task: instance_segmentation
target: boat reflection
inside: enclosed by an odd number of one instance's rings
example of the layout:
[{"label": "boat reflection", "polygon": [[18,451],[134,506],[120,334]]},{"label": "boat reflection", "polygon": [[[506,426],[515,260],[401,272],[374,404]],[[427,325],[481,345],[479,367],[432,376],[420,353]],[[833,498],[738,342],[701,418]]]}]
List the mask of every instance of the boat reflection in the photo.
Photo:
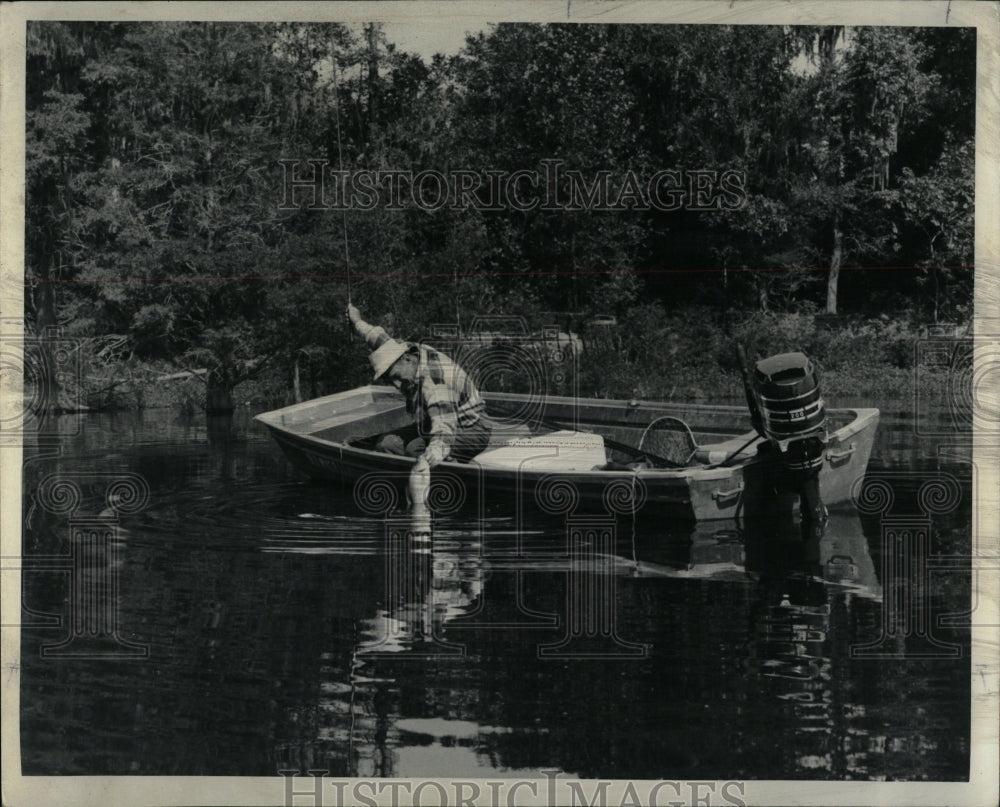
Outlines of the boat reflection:
[{"label": "boat reflection", "polygon": [[[818,606],[828,602],[833,592],[880,601],[882,592],[861,520],[853,513],[833,513],[827,523],[803,532],[796,520],[724,522],[686,527],[683,532],[666,532],[658,542],[647,532],[637,543],[629,533],[614,535],[614,552],[585,552],[571,543],[588,541],[570,532],[564,545],[523,549],[517,554],[498,550],[487,533],[447,528],[432,537],[424,522],[418,526],[403,518],[385,523],[385,596],[377,613],[363,624],[359,652],[370,654],[401,653],[428,655],[462,655],[462,645],[445,637],[450,627],[506,628],[556,626],[563,615],[555,614],[549,619],[522,600],[526,577],[564,572],[571,577],[593,575],[639,578],[664,578],[751,583],[757,601],[770,606],[790,608]],[[494,602],[516,600],[510,610],[520,619],[497,619],[497,607],[485,608],[487,586]],[[470,622],[471,617],[482,617],[489,609],[491,621]]]},{"label": "boat reflection", "polygon": [[794,604],[799,603],[808,604],[826,599],[831,588],[840,588],[855,596],[881,600],[881,589],[869,547],[869,539],[864,532],[860,518],[855,513],[834,513],[825,525],[802,528],[791,521],[770,522],[760,520],[748,524],[744,533],[747,553],[746,566],[748,576],[756,580],[762,593],[769,602]]},{"label": "boat reflection", "polygon": [[853,512],[831,513],[827,523],[803,529],[796,519],[714,522],[698,525],[688,532],[666,533],[660,536],[646,532],[630,559],[621,558],[621,565],[635,574],[669,577],[729,580],[748,579],[756,584],[763,596],[776,602],[787,600],[792,603],[826,596],[831,589],[841,589],[865,598],[881,600],[881,588],[861,519]]},{"label": "boat reflection", "polygon": [[834,514],[823,529],[802,532],[791,524],[759,525],[747,534],[747,575],[757,583],[748,615],[747,671],[757,679],[763,699],[769,699],[790,728],[790,746],[798,769],[811,775],[839,775],[864,776],[868,771],[872,738],[867,729],[856,726],[866,720],[864,708],[857,704],[851,681],[857,673],[851,666],[850,638],[842,630],[855,597],[881,603],[882,591],[860,519],[855,515]]},{"label": "boat reflection", "polygon": [[[512,744],[516,738],[557,743],[564,770],[586,771],[557,718],[573,700],[572,691],[543,686],[542,700],[533,705],[482,698],[500,682],[515,679],[544,662],[536,648],[553,644],[553,633],[572,631],[573,610],[557,579],[572,593],[572,577],[609,576],[618,582],[598,589],[613,593],[612,612],[643,610],[643,619],[630,618],[621,630],[632,640],[636,631],[649,649],[647,660],[631,670],[642,680],[659,680],[662,660],[704,656],[712,638],[676,634],[677,625],[688,622],[676,614],[676,584],[706,592],[718,589],[718,603],[684,606],[689,614],[701,608],[716,619],[728,610],[731,630],[746,637],[741,650],[734,643],[724,654],[745,669],[745,685],[786,711],[797,737],[797,770],[829,769],[830,761],[822,750],[833,730],[833,714],[842,707],[834,679],[846,676],[837,628],[854,597],[877,604],[882,594],[864,528],[857,515],[838,513],[820,530],[803,537],[796,522],[704,525],[666,536],[649,552],[650,534],[634,545],[627,528],[618,537],[615,554],[591,559],[588,566],[580,567],[580,554],[536,550],[514,557],[496,551],[490,536],[447,524],[430,539],[400,522],[396,531],[387,526],[385,595],[373,617],[361,620],[348,684],[333,696],[341,710],[349,699],[350,724],[335,735],[350,743],[348,774],[359,776],[403,776],[426,770],[476,772],[519,769],[522,759]],[[839,767],[859,773],[862,761],[840,760]],[[687,699],[693,682],[682,676],[676,683]],[[592,659],[595,671],[622,654]],[[418,667],[424,690],[407,682]],[[642,714],[622,706],[624,716],[642,722]],[[549,610],[549,631],[537,618]],[[669,688],[662,681],[656,690],[666,697]],[[573,721],[590,722],[578,712]],[[512,614],[524,620],[519,630]],[[672,601],[675,613],[664,609]]]}]

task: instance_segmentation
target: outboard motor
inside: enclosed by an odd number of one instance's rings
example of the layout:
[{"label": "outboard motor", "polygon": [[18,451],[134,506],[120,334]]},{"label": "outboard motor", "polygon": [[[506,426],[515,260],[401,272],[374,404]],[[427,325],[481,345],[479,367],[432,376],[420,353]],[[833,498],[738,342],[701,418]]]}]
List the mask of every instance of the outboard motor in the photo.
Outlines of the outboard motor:
[{"label": "outboard motor", "polygon": [[[772,356],[757,362],[751,379],[744,369],[744,378],[755,428],[776,449],[785,473],[786,486],[799,493],[803,525],[824,523],[827,516],[819,491],[819,473],[823,464],[823,453],[826,441],[826,415],[817,373],[811,361],[801,351]],[[746,360],[741,351],[741,365]]]}]

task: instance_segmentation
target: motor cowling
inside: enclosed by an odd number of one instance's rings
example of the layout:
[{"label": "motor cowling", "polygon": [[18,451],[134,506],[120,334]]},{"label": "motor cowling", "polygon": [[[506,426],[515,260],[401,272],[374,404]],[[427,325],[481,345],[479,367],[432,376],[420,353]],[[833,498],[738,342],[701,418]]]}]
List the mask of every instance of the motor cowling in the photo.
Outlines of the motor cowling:
[{"label": "motor cowling", "polygon": [[760,407],[765,436],[779,443],[797,442],[809,437],[825,434],[826,412],[820,389],[818,375],[812,363],[804,353],[795,352],[776,355],[757,362],[754,374],[754,382]]},{"label": "motor cowling", "polygon": [[807,356],[799,351],[768,357],[756,363],[753,378],[763,434],[777,448],[781,463],[786,470],[792,487],[798,489],[802,499],[803,515],[816,521],[825,518],[825,510],[819,498],[818,474],[823,465],[826,440],[826,413],[816,369]]}]

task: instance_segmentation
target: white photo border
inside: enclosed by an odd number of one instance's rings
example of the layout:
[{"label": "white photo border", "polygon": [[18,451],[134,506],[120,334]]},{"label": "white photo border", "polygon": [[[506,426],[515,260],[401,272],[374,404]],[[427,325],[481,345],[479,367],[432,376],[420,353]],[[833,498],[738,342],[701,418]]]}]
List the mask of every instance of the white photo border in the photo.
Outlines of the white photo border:
[{"label": "white photo border", "polygon": [[[701,0],[618,2],[555,0],[548,2],[415,2],[211,3],[193,2],[7,3],[0,7],[0,204],[2,208],[0,247],[0,316],[7,322],[20,320],[23,311],[25,79],[25,28],[27,20],[257,20],[386,22],[434,32],[436,26],[467,24],[472,31],[491,22],[529,22],[702,24],[928,26],[976,27],[977,31],[975,330],[1000,319],[1000,2],[891,0],[875,3],[858,0],[814,0],[810,2],[758,0]],[[973,518],[977,612],[972,644],[970,781],[966,783],[909,783],[797,781],[746,781],[742,799],[752,805],[997,805],[1000,716],[1000,619],[997,562],[1000,557],[1000,447],[976,433],[973,450],[976,502]],[[236,805],[287,804],[283,777],[90,777],[25,777],[21,775],[19,712],[20,629],[2,628],[2,739],[3,804],[18,807],[33,805]],[[0,445],[0,554],[5,560],[21,556],[21,447]],[[16,624],[21,602],[20,575],[4,573],[1,590],[3,625]],[[21,378],[8,374],[0,379],[0,416],[21,409]],[[523,788],[517,798],[521,805],[548,803],[544,778],[535,797]],[[608,804],[618,804],[626,796],[626,782],[615,782],[606,790]],[[633,782],[640,797],[657,783]],[[569,803],[569,792],[561,787],[558,803]],[[388,805],[389,792],[374,800]]]}]

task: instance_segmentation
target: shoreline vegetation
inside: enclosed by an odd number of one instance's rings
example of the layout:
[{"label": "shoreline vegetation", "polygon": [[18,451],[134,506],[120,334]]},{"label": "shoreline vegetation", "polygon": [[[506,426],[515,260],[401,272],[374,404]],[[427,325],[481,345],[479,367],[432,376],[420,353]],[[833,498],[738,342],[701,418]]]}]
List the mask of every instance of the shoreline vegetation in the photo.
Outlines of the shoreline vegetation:
[{"label": "shoreline vegetation", "polygon": [[[745,345],[752,360],[780,352],[803,351],[819,370],[822,393],[830,407],[848,399],[852,404],[907,399],[941,401],[959,392],[966,370],[970,323],[921,325],[886,316],[833,318],[812,314],[772,314],[732,322],[727,336],[706,310],[690,309],[671,316],[655,303],[628,309],[621,317],[593,318],[569,334],[549,328],[550,340],[529,337],[511,338],[496,334],[471,340],[464,334],[443,347],[473,365],[483,388],[492,391],[541,391],[545,394],[677,402],[742,403],[745,397],[734,351],[737,340]],[[108,340],[67,340],[74,364],[61,391],[61,412],[89,412],[171,408],[191,413],[207,409],[208,370],[202,367],[178,371],[174,362],[143,360],[107,347]],[[296,367],[271,366],[233,387],[233,406],[260,411],[370,383],[365,350],[358,341],[350,343],[343,365],[332,372],[313,357],[303,356]]]}]

